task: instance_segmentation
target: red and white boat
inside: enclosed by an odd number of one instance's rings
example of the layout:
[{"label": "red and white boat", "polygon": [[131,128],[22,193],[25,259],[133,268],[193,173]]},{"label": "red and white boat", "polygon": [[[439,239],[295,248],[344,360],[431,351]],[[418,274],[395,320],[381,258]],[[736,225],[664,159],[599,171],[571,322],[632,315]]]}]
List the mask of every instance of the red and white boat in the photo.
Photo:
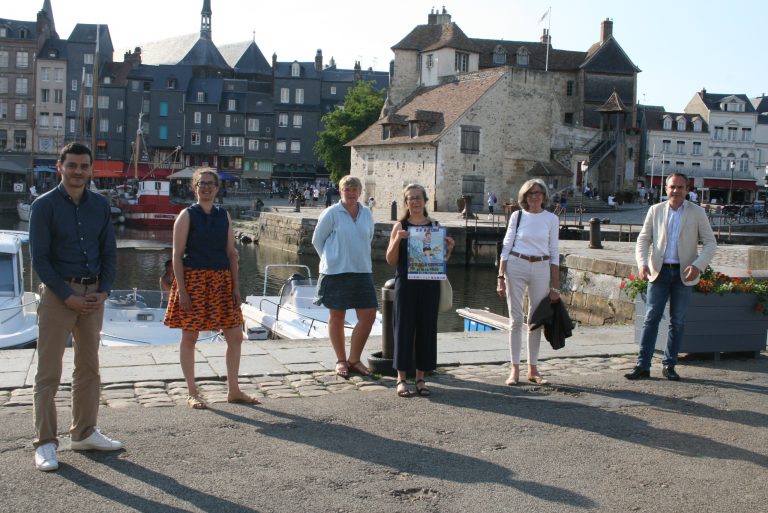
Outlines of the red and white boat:
[{"label": "red and white boat", "polygon": [[[142,114],[140,114],[132,164],[134,169],[134,187],[123,187],[118,189],[116,198],[117,206],[122,210],[126,224],[141,226],[172,226],[178,214],[184,209],[186,205],[170,201],[170,181],[162,180],[154,176],[154,169],[144,178],[138,180],[138,168],[140,149],[143,142],[142,125]],[[167,159],[173,158],[182,151],[180,145]]]},{"label": "red and white boat", "polygon": [[118,195],[117,202],[122,211],[126,224],[144,226],[172,226],[178,214],[184,209],[185,205],[172,202],[170,198],[170,182],[156,179],[144,179],[136,182],[137,187],[134,194],[123,193]]}]

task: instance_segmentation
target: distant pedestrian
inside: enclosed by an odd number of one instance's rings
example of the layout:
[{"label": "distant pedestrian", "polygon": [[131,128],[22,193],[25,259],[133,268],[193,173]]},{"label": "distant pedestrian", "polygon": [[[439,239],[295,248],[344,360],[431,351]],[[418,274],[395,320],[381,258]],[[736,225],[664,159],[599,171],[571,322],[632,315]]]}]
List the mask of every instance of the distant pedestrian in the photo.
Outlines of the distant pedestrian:
[{"label": "distant pedestrian", "polygon": [[[659,324],[669,300],[669,328],[663,361],[663,376],[670,380],[679,381],[680,377],[675,370],[679,348],[684,334],[685,320],[694,285],[699,282],[701,274],[714,257],[717,245],[711,226],[704,209],[686,200],[688,177],[681,173],[672,173],[666,179],[668,200],[649,209],[637,240],[635,255],[641,280],[649,279],[646,300],[646,314],[641,336],[640,347],[636,366],[632,372],[624,375],[629,380],[649,378]],[[699,241],[703,242],[700,253],[698,248]]]},{"label": "distant pedestrian", "polygon": [[488,206],[488,219],[491,219],[493,217],[495,204],[497,203],[497,199],[495,194],[492,190],[488,194],[487,204]]},{"label": "distant pedestrian", "polygon": [[[523,328],[523,297],[527,290],[529,320],[536,308],[547,296],[554,303],[560,300],[559,243],[559,219],[545,208],[547,201],[547,188],[542,179],[531,179],[524,183],[518,195],[519,210],[511,216],[503,242],[496,290],[500,297],[506,297],[511,321],[509,335],[511,362],[511,373],[505,383],[510,386],[519,384],[520,362]],[[528,381],[538,384],[547,383],[537,369],[542,328],[527,332],[528,359]]]},{"label": "distant pedestrian", "polygon": [[372,209],[376,206],[376,202],[374,197],[372,195],[368,200],[367,205],[369,209],[374,210]]},{"label": "distant pedestrian", "polygon": [[330,183],[326,190],[325,199],[325,208],[330,207],[333,202],[334,189],[332,185]]},{"label": "distant pedestrian", "polygon": [[79,143],[69,143],[62,149],[56,166],[63,179],[58,187],[41,196],[32,204],[29,230],[33,268],[42,282],[38,312],[37,371],[35,375],[33,393],[35,437],[35,466],[42,471],[58,470],[57,408],[55,400],[62,374],[62,360],[68,339],[73,335],[74,365],[71,391],[72,417],[70,429],[71,450],[91,450],[112,451],[122,449],[122,443],[104,436],[96,427],[100,399],[99,348],[105,301],[108,297],[116,274],[116,244],[108,200],[99,194],[87,190],[86,184],[93,174],[91,149]]},{"label": "distant pedestrian", "polygon": [[173,267],[175,279],[172,287],[164,324],[182,330],[179,354],[181,367],[188,389],[187,405],[194,409],[207,409],[207,403],[200,395],[195,380],[195,347],[200,331],[223,331],[226,342],[227,402],[243,404],[260,404],[257,399],[242,392],[239,386],[239,369],[243,337],[241,305],[238,276],[238,255],[234,245],[234,235],[231,220],[226,210],[213,204],[219,185],[219,176],[211,170],[197,170],[193,176],[192,181],[196,189],[197,202],[180,213],[174,223],[173,236]]}]

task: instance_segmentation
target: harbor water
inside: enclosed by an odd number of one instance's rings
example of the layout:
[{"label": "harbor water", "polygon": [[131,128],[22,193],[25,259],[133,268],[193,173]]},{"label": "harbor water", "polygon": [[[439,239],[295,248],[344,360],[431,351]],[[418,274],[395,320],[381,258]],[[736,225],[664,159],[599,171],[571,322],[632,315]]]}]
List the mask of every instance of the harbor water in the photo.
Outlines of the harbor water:
[{"label": "harbor water", "polygon": [[[143,229],[115,225],[118,242],[117,276],[113,288],[155,290],[159,289],[159,278],[163,271],[165,261],[171,258],[172,229]],[[452,285],[454,298],[454,307],[486,308],[495,313],[506,315],[506,304],[495,292],[497,270],[491,266],[449,266],[448,275]],[[308,266],[313,277],[317,277],[319,258],[312,256],[297,255],[266,247],[238,242],[237,247],[240,254],[240,290],[243,298],[248,295],[262,295],[265,265],[273,264],[296,264]],[[374,281],[377,288],[377,297],[381,300],[381,288],[387,280],[394,277],[394,269],[383,262],[373,262]],[[440,332],[463,331],[463,320],[453,311],[440,314],[438,328]],[[16,215],[7,214],[0,216],[0,229],[28,231],[28,223],[19,221]],[[268,295],[276,295],[283,281],[289,275],[270,272],[270,279],[267,290]],[[30,261],[27,257],[25,264],[27,268],[27,290],[35,290],[39,282],[34,274],[29,272]]]}]

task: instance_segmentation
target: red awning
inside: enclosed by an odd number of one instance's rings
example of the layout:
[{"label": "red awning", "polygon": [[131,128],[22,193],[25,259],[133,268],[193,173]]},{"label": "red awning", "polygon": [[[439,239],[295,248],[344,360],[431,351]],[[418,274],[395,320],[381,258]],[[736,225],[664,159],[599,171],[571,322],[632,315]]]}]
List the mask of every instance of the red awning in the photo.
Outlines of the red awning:
[{"label": "red awning", "polygon": [[756,182],[752,180],[739,180],[735,179],[731,182],[731,179],[716,179],[704,178],[704,187],[712,189],[722,189],[727,190],[731,188],[731,184],[732,182],[732,190],[744,190],[753,191],[758,189]]},{"label": "red awning", "polygon": [[93,166],[94,170],[93,175],[96,178],[123,178],[123,167],[124,165],[122,161],[100,160],[95,160]]}]

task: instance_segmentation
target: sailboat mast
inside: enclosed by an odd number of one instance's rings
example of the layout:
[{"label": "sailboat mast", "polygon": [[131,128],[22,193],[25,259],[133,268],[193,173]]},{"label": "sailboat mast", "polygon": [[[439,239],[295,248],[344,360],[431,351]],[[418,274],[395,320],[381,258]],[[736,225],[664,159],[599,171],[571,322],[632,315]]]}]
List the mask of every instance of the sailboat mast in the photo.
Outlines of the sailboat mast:
[{"label": "sailboat mast", "polygon": [[138,163],[140,152],[141,133],[142,127],[142,121],[143,113],[139,112],[138,123],[136,134],[136,139],[134,145],[134,153],[133,157],[134,163],[134,179],[138,181]]},{"label": "sailboat mast", "polygon": [[92,107],[91,132],[91,150],[95,156],[96,153],[96,141],[97,119],[98,95],[99,71],[98,72],[99,62],[99,57],[100,25],[96,24],[96,43],[93,67],[92,94],[93,98]]}]

